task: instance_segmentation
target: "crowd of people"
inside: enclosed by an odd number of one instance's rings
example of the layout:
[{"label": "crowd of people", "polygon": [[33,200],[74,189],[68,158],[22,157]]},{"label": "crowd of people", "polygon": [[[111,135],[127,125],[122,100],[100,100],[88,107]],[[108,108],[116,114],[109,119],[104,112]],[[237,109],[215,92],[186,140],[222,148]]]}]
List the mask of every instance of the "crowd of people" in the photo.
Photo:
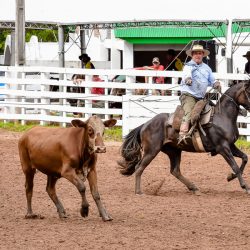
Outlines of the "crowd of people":
[{"label": "crowd of people", "polygon": [[[185,113],[180,128],[180,137],[185,137],[189,131],[190,123],[190,118],[191,112],[195,104],[200,100],[204,98],[206,91],[209,86],[219,90],[221,89],[220,83],[215,79],[211,69],[207,64],[203,62],[203,58],[208,56],[210,52],[201,45],[199,44],[194,44],[190,49],[186,51],[186,55],[192,59],[185,64],[178,57],[176,50],[170,49],[166,52],[166,65],[161,64],[159,57],[154,57],[152,60],[152,65],[133,68],[139,70],[156,70],[163,71],[165,70],[182,71],[183,73],[182,79],[180,79],[180,99],[181,105]],[[87,53],[85,53],[78,56],[82,63],[82,67],[86,69],[95,69],[95,67]],[[157,76],[152,78],[152,84],[161,84],[170,83],[171,78],[165,77]],[[83,75],[73,75],[72,80],[75,85],[83,85],[84,77]],[[245,66],[244,73],[250,74],[250,50],[244,56],[247,60]],[[104,95],[105,91],[104,88],[96,87],[91,88],[91,94],[97,95]],[[104,101],[92,100],[92,106],[96,108],[100,108],[104,107]],[[84,102],[82,101],[70,99],[69,101],[71,106],[83,106]],[[166,91],[162,90],[154,90],[152,94],[155,95],[166,95]],[[72,92],[84,93],[84,87],[72,88]],[[93,75],[92,81],[97,82],[104,82],[98,75]],[[136,90],[135,94],[144,95],[142,94],[147,94],[146,90]],[[149,77],[145,77],[145,83],[149,83]]]}]

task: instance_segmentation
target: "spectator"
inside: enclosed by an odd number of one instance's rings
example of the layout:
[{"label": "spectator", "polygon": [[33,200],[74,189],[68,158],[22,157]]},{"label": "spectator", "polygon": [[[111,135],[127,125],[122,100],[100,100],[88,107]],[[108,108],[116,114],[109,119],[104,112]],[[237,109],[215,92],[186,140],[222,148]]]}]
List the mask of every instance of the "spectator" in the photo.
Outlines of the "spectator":
[{"label": "spectator", "polygon": [[[84,106],[84,102],[83,100],[75,99],[68,99],[68,101],[70,104],[70,106],[78,107],[82,107]],[[83,75],[75,74],[72,76],[72,80],[75,85],[81,85],[83,80],[84,80],[84,76]],[[84,87],[69,87],[68,91],[72,93],[84,93],[85,91]],[[83,116],[81,115],[83,114],[74,112],[74,116],[81,117]]]},{"label": "spectator", "polygon": [[[91,90],[91,94],[99,95],[103,95],[105,94],[105,90],[104,88],[94,87]],[[94,108],[103,108],[104,106],[104,101],[94,100],[93,99],[92,106]],[[97,75],[93,75],[92,81],[95,82],[105,82]]]},{"label": "spectator", "polygon": [[177,57],[176,56],[176,51],[172,49],[168,49],[170,50],[167,50],[166,55],[166,70],[182,71],[183,67],[183,64],[181,60]]},{"label": "spectator", "polygon": [[[157,70],[164,71],[164,66],[160,64],[160,61],[158,57],[154,57],[152,61],[153,66],[145,66],[137,68],[134,69],[143,70]],[[164,77],[153,77],[153,83],[159,84],[163,84],[164,82]],[[158,94],[165,95],[165,91],[163,90],[155,90],[154,89],[153,94]],[[145,82],[148,82],[148,77],[145,77]]]},{"label": "spectator", "polygon": [[[183,67],[183,65],[182,61],[178,58],[175,50],[171,49],[168,49],[166,53],[166,66],[165,70],[172,71],[182,71]],[[170,84],[172,81],[173,80],[169,77],[166,77],[165,80],[165,82]],[[178,83],[180,83],[181,79],[179,79]]]},{"label": "spectator", "polygon": [[247,61],[247,63],[245,65],[244,73],[249,74],[250,74],[250,51],[246,51],[248,52],[244,55],[242,56],[245,57],[246,57]]},{"label": "spectator", "polygon": [[91,58],[87,55],[89,54],[84,53],[79,56],[79,61],[80,59],[83,65],[83,68],[88,69],[95,69],[95,67],[91,61]]}]

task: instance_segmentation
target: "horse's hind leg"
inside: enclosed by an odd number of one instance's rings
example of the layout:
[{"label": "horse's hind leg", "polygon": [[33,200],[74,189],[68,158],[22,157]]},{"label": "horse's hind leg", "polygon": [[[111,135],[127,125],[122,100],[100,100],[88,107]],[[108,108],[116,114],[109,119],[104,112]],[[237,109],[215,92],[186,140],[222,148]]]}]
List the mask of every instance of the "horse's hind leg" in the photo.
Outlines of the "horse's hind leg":
[{"label": "horse's hind leg", "polygon": [[184,184],[189,190],[194,192],[198,191],[198,188],[190,181],[182,175],[180,169],[181,155],[181,151],[177,149],[173,149],[173,150],[165,152],[169,157],[170,159],[171,168],[170,169],[171,174],[174,176]]},{"label": "horse's hind leg", "polygon": [[55,186],[58,179],[58,178],[52,176],[48,176],[47,181],[47,183],[46,190],[49,196],[52,200],[57,208],[57,212],[58,212],[60,218],[67,218],[66,213],[62,204],[58,198],[56,192]]},{"label": "horse's hind leg", "polygon": [[[230,147],[233,155],[234,157],[238,157],[242,159],[242,163],[240,168],[242,175],[244,171],[244,169],[248,161],[248,158],[246,154],[244,153],[233,144]],[[227,178],[228,181],[230,181],[238,177],[237,176],[237,175],[233,173],[230,173]]]}]

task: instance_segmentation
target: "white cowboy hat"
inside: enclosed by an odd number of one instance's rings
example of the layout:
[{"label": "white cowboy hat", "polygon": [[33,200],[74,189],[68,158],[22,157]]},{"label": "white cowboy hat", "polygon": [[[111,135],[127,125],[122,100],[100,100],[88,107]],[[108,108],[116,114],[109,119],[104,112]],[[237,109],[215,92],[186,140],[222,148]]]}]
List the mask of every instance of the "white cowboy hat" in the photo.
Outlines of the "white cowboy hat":
[{"label": "white cowboy hat", "polygon": [[198,45],[193,45],[192,49],[187,50],[186,53],[188,56],[192,57],[192,52],[196,51],[200,51],[204,52],[203,58],[204,57],[205,57],[209,55],[210,53],[208,50],[204,49],[202,45],[196,44]]}]

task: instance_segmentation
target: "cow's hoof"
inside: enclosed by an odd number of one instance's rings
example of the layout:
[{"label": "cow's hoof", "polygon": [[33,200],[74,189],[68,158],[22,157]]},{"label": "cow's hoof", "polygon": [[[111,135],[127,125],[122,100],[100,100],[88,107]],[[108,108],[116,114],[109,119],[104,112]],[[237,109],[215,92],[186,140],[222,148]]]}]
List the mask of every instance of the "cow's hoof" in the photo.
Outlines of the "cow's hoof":
[{"label": "cow's hoof", "polygon": [[25,215],[25,219],[44,219],[44,216],[43,216],[39,214],[35,214],[31,213],[33,214],[27,214]]},{"label": "cow's hoof", "polygon": [[89,209],[88,205],[87,207],[82,207],[80,211],[82,217],[87,217],[88,215]]}]

